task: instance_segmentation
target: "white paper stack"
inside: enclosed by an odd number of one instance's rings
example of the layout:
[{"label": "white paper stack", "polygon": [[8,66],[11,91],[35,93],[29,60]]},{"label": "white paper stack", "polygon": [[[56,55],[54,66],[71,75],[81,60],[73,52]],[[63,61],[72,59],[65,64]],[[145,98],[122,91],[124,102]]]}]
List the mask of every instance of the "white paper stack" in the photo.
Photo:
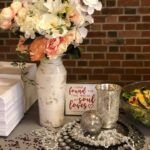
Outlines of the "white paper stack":
[{"label": "white paper stack", "polygon": [[[21,75],[20,77],[21,72],[19,67],[15,67],[10,64],[13,62],[0,62],[0,77],[3,77],[11,79],[17,79],[21,81]],[[25,95],[24,108],[25,108],[24,112],[26,112],[32,105],[33,104],[34,104],[37,99],[36,87],[33,85],[32,85],[29,83],[24,82],[23,85],[23,87]],[[35,80],[35,76],[37,69],[36,64],[32,63],[26,63],[26,66],[28,74],[26,75],[29,80]]]},{"label": "white paper stack", "polygon": [[24,94],[23,87],[21,83],[18,79],[8,79],[3,77],[2,79],[0,76],[0,136],[8,136],[11,132],[13,130],[23,117],[24,115]]}]

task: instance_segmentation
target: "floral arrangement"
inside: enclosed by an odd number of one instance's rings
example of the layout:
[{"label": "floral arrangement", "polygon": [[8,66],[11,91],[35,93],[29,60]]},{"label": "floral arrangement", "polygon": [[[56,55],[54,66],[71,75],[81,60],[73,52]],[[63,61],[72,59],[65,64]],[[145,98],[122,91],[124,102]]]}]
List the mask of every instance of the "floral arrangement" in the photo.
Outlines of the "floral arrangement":
[{"label": "floral arrangement", "polygon": [[58,57],[58,56],[68,52],[68,53],[74,51],[71,49],[77,50],[78,45],[83,42],[83,40],[87,35],[88,31],[86,28],[86,26],[94,22],[92,15],[95,9],[99,11],[102,9],[102,3],[98,0],[40,0],[13,0],[9,7],[3,8],[0,14],[0,28],[7,30],[9,29],[20,36],[19,42],[17,47],[17,51],[21,54],[26,54],[30,57],[32,61],[37,61],[43,58],[49,58],[49,59]]}]

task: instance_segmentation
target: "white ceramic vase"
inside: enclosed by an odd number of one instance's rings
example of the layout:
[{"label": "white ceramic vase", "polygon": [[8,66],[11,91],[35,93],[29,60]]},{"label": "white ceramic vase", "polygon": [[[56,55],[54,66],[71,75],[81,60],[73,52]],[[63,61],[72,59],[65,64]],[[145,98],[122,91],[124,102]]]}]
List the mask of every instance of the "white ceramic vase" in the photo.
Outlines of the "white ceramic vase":
[{"label": "white ceramic vase", "polygon": [[64,100],[65,96],[66,78],[66,70],[62,62],[62,58],[60,57],[59,57],[55,59],[45,60],[47,59],[42,60],[38,68],[36,75],[37,89],[38,97],[39,113],[40,125],[46,127],[59,127],[63,125],[64,115]]}]

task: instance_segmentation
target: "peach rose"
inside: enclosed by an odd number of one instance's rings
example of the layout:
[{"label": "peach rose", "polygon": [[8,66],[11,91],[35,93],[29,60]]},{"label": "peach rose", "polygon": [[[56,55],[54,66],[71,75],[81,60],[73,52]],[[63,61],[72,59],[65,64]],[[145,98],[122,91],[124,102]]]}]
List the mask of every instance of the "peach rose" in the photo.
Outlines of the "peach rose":
[{"label": "peach rose", "polygon": [[64,36],[66,37],[64,37],[66,42],[68,45],[75,40],[76,35],[75,31],[70,31]]},{"label": "peach rose", "polygon": [[2,20],[0,23],[0,28],[4,29],[5,30],[10,29],[12,24],[11,20]]},{"label": "peach rose", "polygon": [[4,19],[11,20],[14,18],[15,14],[13,10],[12,11],[11,7],[7,7],[3,9],[2,8],[1,15]]},{"label": "peach rose", "polygon": [[10,7],[11,7],[15,14],[19,12],[18,11],[22,8],[22,3],[18,1],[14,2],[13,2]]},{"label": "peach rose", "polygon": [[39,37],[37,38],[33,41],[29,47],[31,59],[33,61],[37,61],[41,60],[44,56],[45,54],[45,50],[47,42],[47,39],[43,37]]},{"label": "peach rose", "polygon": [[27,40],[25,38],[21,37],[19,40],[19,42],[17,46],[17,51],[18,51],[22,53],[26,52],[28,50],[29,46],[30,45],[24,45],[24,42]]}]

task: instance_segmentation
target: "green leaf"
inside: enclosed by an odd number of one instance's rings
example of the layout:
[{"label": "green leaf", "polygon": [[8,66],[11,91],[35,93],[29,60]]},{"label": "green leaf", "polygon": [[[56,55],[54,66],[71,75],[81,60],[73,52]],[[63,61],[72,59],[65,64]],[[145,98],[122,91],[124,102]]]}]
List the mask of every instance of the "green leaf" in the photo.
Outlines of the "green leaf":
[{"label": "green leaf", "polygon": [[135,94],[134,92],[129,92],[125,91],[124,93],[123,91],[122,97],[126,99],[127,100],[131,98],[131,97],[136,95]]},{"label": "green leaf", "polygon": [[71,58],[76,58],[76,59],[81,57],[81,49],[77,47],[73,47],[75,46],[71,44],[72,45],[69,45],[67,50],[65,54],[66,54]]},{"label": "green leaf", "polygon": [[28,38],[30,39],[27,39],[24,43],[24,45],[30,45],[33,41],[35,39]]},{"label": "green leaf", "polygon": [[11,65],[17,67],[18,65],[18,63],[16,62],[12,62]]}]

